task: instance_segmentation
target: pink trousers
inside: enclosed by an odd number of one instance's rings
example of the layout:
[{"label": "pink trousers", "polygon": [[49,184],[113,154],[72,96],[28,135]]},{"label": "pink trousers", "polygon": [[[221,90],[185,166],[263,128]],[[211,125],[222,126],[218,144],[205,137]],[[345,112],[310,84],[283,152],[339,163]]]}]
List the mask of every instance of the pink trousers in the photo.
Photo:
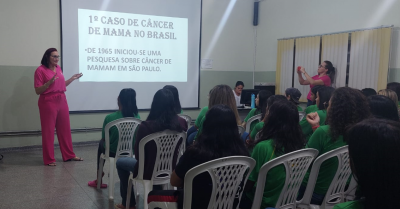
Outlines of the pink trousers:
[{"label": "pink trousers", "polygon": [[40,115],[41,123],[42,136],[43,158],[45,165],[52,163],[56,161],[54,157],[54,132],[56,127],[57,135],[62,156],[63,160],[65,161],[75,157],[73,150],[69,116],[69,110],[65,94],[63,93],[51,93],[44,95],[40,95],[38,103]]}]

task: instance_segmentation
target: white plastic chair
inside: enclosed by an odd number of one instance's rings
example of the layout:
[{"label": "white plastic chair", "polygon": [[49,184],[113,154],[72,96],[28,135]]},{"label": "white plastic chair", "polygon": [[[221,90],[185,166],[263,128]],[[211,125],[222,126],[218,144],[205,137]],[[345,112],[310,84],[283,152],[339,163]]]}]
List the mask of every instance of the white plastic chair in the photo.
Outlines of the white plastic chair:
[{"label": "white plastic chair", "polygon": [[239,125],[238,126],[239,135],[242,136],[245,130],[245,128],[243,126]]},{"label": "white plastic chair", "polygon": [[301,121],[305,116],[305,112],[299,112],[299,121]]},{"label": "white plastic chair", "polygon": [[352,176],[349,186],[346,192],[345,193],[345,201],[343,202],[351,201],[355,200],[356,196],[355,195],[357,188],[358,185],[355,179],[354,180],[354,176]]},{"label": "white plastic chair", "polygon": [[[133,150],[132,147],[134,135],[137,128],[141,123],[142,121],[138,119],[134,118],[124,118],[115,120],[105,125],[105,154],[101,154],[99,161],[99,169],[97,179],[97,189],[100,189],[104,163],[107,159],[109,162],[109,199],[113,199],[114,193],[114,171],[116,168],[116,161],[121,157],[132,157]],[[110,144],[109,129],[115,125],[118,130],[119,135],[118,144],[117,150],[115,158],[109,156]]]},{"label": "white plastic chair", "polygon": [[296,151],[280,156],[266,163],[260,168],[259,173],[257,180],[257,185],[252,206],[252,209],[259,209],[262,201],[265,185],[267,174],[269,171],[275,167],[283,164],[285,168],[286,172],[286,176],[285,183],[283,187],[278,200],[276,204],[275,208],[296,209],[296,201],[297,195],[304,177],[309,167],[314,159],[318,154],[318,150],[312,149],[304,149]]},{"label": "white plastic chair", "polygon": [[[348,151],[348,146],[344,146],[326,153],[318,157],[313,164],[310,173],[307,186],[302,200],[298,201],[298,207],[303,208],[326,209],[330,209],[334,207],[334,205],[341,203],[345,201],[345,194],[349,189],[345,191],[346,184],[351,174]],[[333,158],[338,158],[338,168],[332,181],[328,189],[325,197],[323,201],[322,205],[311,205],[310,203],[317,179],[321,164],[327,160]]]},{"label": "white plastic chair", "polygon": [[261,120],[261,114],[258,114],[248,119],[248,121],[246,123],[246,132],[249,133],[250,133],[250,127],[252,122],[256,121],[260,122]]},{"label": "white plastic chair", "polygon": [[[221,209],[232,209],[235,197],[241,198],[243,189],[238,195],[239,186],[243,180],[244,182],[244,187],[248,177],[255,166],[255,160],[249,157],[241,156],[230,156],[227,157],[216,159],[197,166],[189,170],[186,174],[184,180],[184,192],[183,209],[190,209],[192,204],[192,197],[193,187],[192,189],[193,180],[196,176],[204,172],[208,172],[211,177],[213,183],[212,188],[211,198],[209,201],[208,209],[218,208]],[[177,203],[163,202],[152,202],[148,205],[150,209],[158,208],[159,207],[165,209],[177,209]],[[245,178],[242,177],[246,174]]]},{"label": "white plastic chair", "polygon": [[[176,164],[179,160],[180,156],[184,153],[180,151],[185,148],[185,142],[187,137],[186,132],[178,132],[169,130],[165,130],[165,131],[154,133],[147,136],[142,139],[139,143],[139,164],[137,177],[133,179],[133,174],[131,173],[128,183],[128,187],[126,205],[130,205],[130,198],[133,184],[135,185],[134,190],[136,193],[136,204],[140,203],[139,202],[139,195],[138,190],[136,184],[140,182],[143,186],[144,190],[143,198],[144,202],[144,209],[148,209],[147,199],[148,193],[152,191],[153,185],[167,185],[169,189],[170,181],[170,176],[173,170],[173,157],[177,154]],[[145,145],[151,141],[155,142],[157,149],[156,155],[156,159],[151,179],[147,180],[143,178],[144,173],[145,153]]]},{"label": "white plastic chair", "polygon": [[189,116],[184,114],[178,114],[178,116],[186,120],[188,126],[187,127],[189,128],[191,124],[192,120],[193,119]]}]

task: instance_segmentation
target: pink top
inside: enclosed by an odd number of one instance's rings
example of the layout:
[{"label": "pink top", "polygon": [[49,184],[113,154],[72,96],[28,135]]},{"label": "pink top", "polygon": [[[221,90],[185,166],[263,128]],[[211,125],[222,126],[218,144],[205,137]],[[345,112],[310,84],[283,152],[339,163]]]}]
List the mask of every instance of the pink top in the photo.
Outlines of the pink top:
[{"label": "pink top", "polygon": [[[55,73],[50,69],[43,65],[40,65],[36,70],[34,76],[34,86],[35,88],[39,87],[43,85],[47,82],[53,77]],[[58,79],[57,79],[42,93],[40,94],[57,93],[62,93],[66,91],[66,87],[65,80],[64,76],[59,65],[57,65],[56,70]]]},{"label": "pink top", "polygon": [[[324,86],[331,86],[331,80],[329,76],[325,75],[321,77],[318,76],[320,75],[316,75],[311,78],[314,80],[322,80],[324,84]],[[310,100],[311,100],[311,88],[312,88],[316,85],[310,85],[310,90],[307,96],[307,99]]]}]

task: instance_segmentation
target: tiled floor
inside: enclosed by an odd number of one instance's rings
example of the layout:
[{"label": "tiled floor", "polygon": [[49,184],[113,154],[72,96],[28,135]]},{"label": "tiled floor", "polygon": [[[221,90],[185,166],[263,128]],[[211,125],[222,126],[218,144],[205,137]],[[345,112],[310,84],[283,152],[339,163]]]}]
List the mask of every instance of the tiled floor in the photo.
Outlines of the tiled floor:
[{"label": "tiled floor", "polygon": [[[4,159],[0,161],[0,209],[15,208],[28,208],[30,209],[41,208],[77,208],[81,209],[92,208],[114,208],[114,203],[121,203],[121,199],[119,189],[119,181],[115,185],[115,191],[114,200],[109,201],[108,196],[108,189],[97,190],[96,188],[88,187],[87,182],[96,178],[96,165],[97,145],[74,147],[74,150],[77,156],[84,158],[83,162],[63,162],[59,148],[55,148],[55,152],[57,163],[56,167],[43,166],[42,157],[42,150],[38,149],[23,151],[3,152]],[[108,184],[107,173],[104,178],[103,182]],[[108,163],[105,164],[105,172],[108,173]],[[116,171],[114,176],[118,179]]]}]

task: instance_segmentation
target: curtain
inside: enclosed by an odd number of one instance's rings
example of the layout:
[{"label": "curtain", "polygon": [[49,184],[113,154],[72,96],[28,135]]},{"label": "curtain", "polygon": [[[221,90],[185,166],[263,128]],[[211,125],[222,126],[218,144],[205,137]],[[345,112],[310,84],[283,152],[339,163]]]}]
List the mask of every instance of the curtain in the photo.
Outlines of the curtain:
[{"label": "curtain", "polygon": [[293,74],[293,65],[294,43],[294,39],[289,39],[287,40],[278,40],[277,54],[276,75],[276,83],[275,94],[280,95],[284,95],[285,90],[290,87],[292,86]]},{"label": "curtain", "polygon": [[371,88],[378,90],[386,88],[389,63],[390,42],[391,36],[391,27],[371,30],[359,31],[351,33],[351,45],[350,56],[349,77],[348,86],[354,88],[360,89],[367,88]]},{"label": "curtain", "polygon": [[336,72],[334,77],[334,81],[332,82],[332,86],[336,88],[346,86],[346,75],[348,48],[348,43],[349,33],[342,33],[338,34],[326,35],[322,36],[321,60],[321,62],[326,60],[331,61],[333,65],[336,69]]},{"label": "curtain", "polygon": [[[319,65],[320,47],[320,36],[313,37],[309,37],[301,38],[296,39],[296,44],[295,65],[296,71],[298,66],[303,66],[308,74],[312,77],[312,76],[317,75],[318,65]],[[302,95],[300,99],[301,102],[307,102],[307,95],[310,90],[310,85],[300,85],[298,78],[297,71],[294,75],[295,79],[294,84],[294,88],[298,88]],[[304,79],[306,79],[304,75],[302,75]]]}]

